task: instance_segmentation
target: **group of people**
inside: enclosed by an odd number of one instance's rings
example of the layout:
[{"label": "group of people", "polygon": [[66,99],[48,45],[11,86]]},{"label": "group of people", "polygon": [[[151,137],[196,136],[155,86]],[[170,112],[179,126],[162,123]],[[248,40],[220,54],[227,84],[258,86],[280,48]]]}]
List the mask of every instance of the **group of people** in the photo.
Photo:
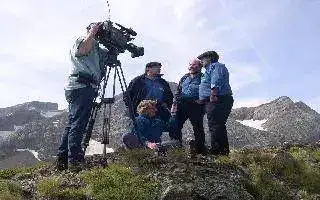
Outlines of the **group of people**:
[{"label": "group of people", "polygon": [[[181,131],[186,120],[189,119],[193,127],[195,141],[196,153],[202,154],[229,155],[229,146],[226,127],[226,123],[232,107],[233,103],[232,91],[229,82],[229,73],[225,65],[219,62],[219,55],[214,51],[207,51],[198,56],[191,61],[188,68],[188,73],[181,78],[178,85],[177,91],[173,94],[169,84],[166,80],[162,78],[161,70],[162,64],[158,62],[150,62],[146,64],[145,72],[131,81],[126,91],[123,95],[124,103],[129,107],[130,115],[135,117],[135,125],[131,132],[123,135],[123,142],[127,148],[137,148],[146,147],[154,149],[157,143],[161,142],[161,136],[164,131],[168,131],[171,139],[179,141],[182,146],[182,133]],[[68,122],[62,137],[57,157],[57,168],[61,170],[69,168],[71,170],[77,171],[85,159],[81,144],[86,126],[88,122],[93,104],[93,100],[97,94],[97,89],[104,73],[104,67],[101,63],[103,53],[95,37],[100,25],[99,23],[94,23],[87,27],[87,36],[77,39],[70,53],[72,64],[72,69],[65,90],[66,99],[69,103],[68,110]],[[208,151],[205,145],[205,136],[203,120],[205,113],[207,114],[209,131],[211,136],[211,147]],[[201,72],[204,67],[204,73]]]},{"label": "group of people", "polygon": [[[226,123],[232,107],[233,103],[232,91],[229,82],[229,76],[228,71],[224,64],[218,63],[219,57],[215,51],[207,51],[191,61],[188,68],[189,72],[180,79],[177,89],[174,95],[171,90],[168,82],[161,77],[161,63],[157,62],[151,62],[146,65],[145,73],[137,77],[131,81],[127,90],[123,96],[126,106],[133,106],[132,113],[135,117],[136,124],[131,133],[128,133],[123,136],[123,142],[127,148],[136,148],[145,146],[154,149],[157,143],[161,142],[161,134],[165,131],[169,131],[170,138],[174,140],[178,140],[182,147],[182,129],[185,122],[189,119],[193,127],[195,147],[195,153],[200,154],[205,154],[209,153],[217,155],[229,155],[229,146],[226,127]],[[208,152],[205,142],[205,136],[203,120],[205,113],[207,113],[208,123],[209,130],[211,134],[211,147]],[[203,66],[205,69],[205,73],[201,73]]]}]

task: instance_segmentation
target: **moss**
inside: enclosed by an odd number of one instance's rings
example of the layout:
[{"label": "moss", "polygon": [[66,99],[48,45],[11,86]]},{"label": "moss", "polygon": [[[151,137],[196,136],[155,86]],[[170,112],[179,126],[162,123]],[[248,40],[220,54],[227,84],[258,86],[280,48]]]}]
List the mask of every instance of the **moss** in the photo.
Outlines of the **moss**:
[{"label": "moss", "polygon": [[258,165],[253,165],[249,168],[251,168],[251,172],[252,180],[254,188],[254,192],[256,192],[257,193],[253,195],[258,198],[256,199],[267,200],[275,199],[280,200],[287,200],[292,199],[289,189],[282,185],[278,180],[274,179],[274,178],[269,170]]},{"label": "moss", "polygon": [[124,166],[120,165],[110,165],[109,167],[104,169],[98,168],[84,173],[83,175],[84,179],[88,185],[89,191],[94,199],[101,200],[107,199],[120,200],[126,199],[127,200],[151,200],[155,199],[156,195],[156,190],[158,186],[158,183],[144,176],[140,175],[133,174],[130,169]]},{"label": "moss", "polygon": [[20,185],[14,182],[7,180],[0,180],[0,199],[3,200],[17,200],[21,199],[22,191],[22,189]]},{"label": "moss", "polygon": [[15,176],[19,174],[23,174],[35,172],[43,167],[48,165],[48,163],[44,163],[40,162],[35,167],[19,168],[18,168],[0,169],[0,179],[10,179]]},{"label": "moss", "polygon": [[166,155],[168,159],[169,162],[187,162],[187,158],[186,154],[187,156],[185,149],[181,148],[173,148],[168,150]]},{"label": "moss", "polygon": [[49,177],[40,181],[37,186],[38,196],[39,196],[51,199],[64,200],[68,200],[70,199],[75,200],[79,200],[86,199],[86,195],[83,188],[75,189],[77,188],[66,188],[62,186],[59,177]]},{"label": "moss", "polygon": [[154,151],[150,149],[134,149],[132,150],[122,151],[120,157],[123,159],[122,162],[124,164],[131,167],[137,167],[143,171],[151,171],[158,168],[160,163],[161,163],[161,159],[157,156],[156,155]]},{"label": "moss", "polygon": [[297,162],[296,166],[292,166],[288,165],[284,168],[284,173],[282,178],[286,181],[298,187],[302,190],[306,190],[309,193],[320,194],[320,170],[319,166],[313,164],[319,162],[319,158],[320,150],[318,149],[304,148],[292,147],[289,151],[291,155],[295,158]]}]

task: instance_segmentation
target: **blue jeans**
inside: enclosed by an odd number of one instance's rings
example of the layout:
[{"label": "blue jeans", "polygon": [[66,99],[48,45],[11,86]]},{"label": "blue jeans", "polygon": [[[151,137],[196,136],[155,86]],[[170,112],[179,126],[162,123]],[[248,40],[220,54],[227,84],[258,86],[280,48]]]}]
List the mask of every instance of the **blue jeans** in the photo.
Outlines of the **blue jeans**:
[{"label": "blue jeans", "polygon": [[66,90],[65,95],[66,99],[69,104],[68,109],[68,122],[63,135],[62,134],[61,143],[58,152],[58,160],[67,162],[74,164],[79,162],[83,162],[84,158],[84,153],[81,145],[83,137],[90,115],[93,104],[93,101],[96,94],[95,89],[91,87],[82,88],[73,90]]}]

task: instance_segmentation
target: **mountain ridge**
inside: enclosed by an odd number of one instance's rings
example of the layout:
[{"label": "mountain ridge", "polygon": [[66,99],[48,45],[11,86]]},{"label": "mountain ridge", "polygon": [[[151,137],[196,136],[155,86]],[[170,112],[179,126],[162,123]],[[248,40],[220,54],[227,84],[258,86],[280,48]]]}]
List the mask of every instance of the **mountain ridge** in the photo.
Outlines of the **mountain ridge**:
[{"label": "mountain ridge", "polygon": [[[320,120],[320,115],[302,102],[293,102],[289,97],[283,96],[270,102],[254,107],[245,107],[233,109],[228,120],[227,125],[229,141],[231,148],[239,149],[244,148],[266,148],[280,146],[286,144],[310,144],[315,143],[319,140],[320,130],[320,126],[318,123]],[[0,160],[17,149],[28,149],[37,151],[41,160],[51,159],[56,154],[67,119],[67,111],[64,110],[59,113],[50,117],[43,117],[39,119],[31,120],[15,131],[4,141],[0,142]],[[121,135],[126,132],[130,131],[131,121],[127,115],[125,106],[122,100],[122,93],[115,97],[115,102],[112,108],[111,130],[109,147],[116,149],[121,146]],[[97,117],[95,126],[93,130],[92,139],[98,141],[102,140],[100,132],[102,125],[102,116],[100,112]],[[183,129],[183,138],[186,143],[193,137],[192,126],[188,120]],[[255,122],[263,120],[267,120],[262,125],[262,130],[248,126],[243,123],[246,120],[251,120]],[[208,134],[207,120],[205,116],[204,120],[207,144],[210,144],[210,137]],[[53,109],[52,104],[56,110],[58,105],[49,103],[49,111],[58,111]],[[31,109],[30,113],[35,112],[42,113],[41,108]],[[14,108],[20,107],[29,108],[20,104]],[[176,85],[171,85],[174,91]],[[26,103],[30,108],[30,102]]]}]

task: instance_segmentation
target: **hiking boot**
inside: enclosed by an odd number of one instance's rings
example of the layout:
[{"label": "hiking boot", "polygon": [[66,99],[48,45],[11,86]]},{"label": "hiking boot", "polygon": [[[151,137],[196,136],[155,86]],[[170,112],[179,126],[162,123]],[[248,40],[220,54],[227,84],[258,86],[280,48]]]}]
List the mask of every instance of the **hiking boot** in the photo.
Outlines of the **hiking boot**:
[{"label": "hiking boot", "polygon": [[84,166],[85,165],[81,162],[78,162],[74,163],[69,163],[68,166],[68,171],[75,173],[77,173],[83,170]]},{"label": "hiking boot", "polygon": [[201,154],[203,156],[207,156],[208,155],[208,151],[207,147],[203,146],[205,147],[198,148],[196,149],[196,153],[199,154]]},{"label": "hiking boot", "polygon": [[223,156],[229,156],[229,151],[227,150],[222,151],[220,150],[214,149],[210,149],[209,152],[210,155]]},{"label": "hiking boot", "polygon": [[219,155],[219,150],[218,150],[215,148],[210,148],[209,153],[209,155]]},{"label": "hiking boot", "polygon": [[197,153],[195,140],[190,140],[189,143],[190,157],[193,158],[195,157]]},{"label": "hiking boot", "polygon": [[68,167],[68,163],[67,158],[58,157],[55,163],[55,168],[60,171],[66,170]]}]

